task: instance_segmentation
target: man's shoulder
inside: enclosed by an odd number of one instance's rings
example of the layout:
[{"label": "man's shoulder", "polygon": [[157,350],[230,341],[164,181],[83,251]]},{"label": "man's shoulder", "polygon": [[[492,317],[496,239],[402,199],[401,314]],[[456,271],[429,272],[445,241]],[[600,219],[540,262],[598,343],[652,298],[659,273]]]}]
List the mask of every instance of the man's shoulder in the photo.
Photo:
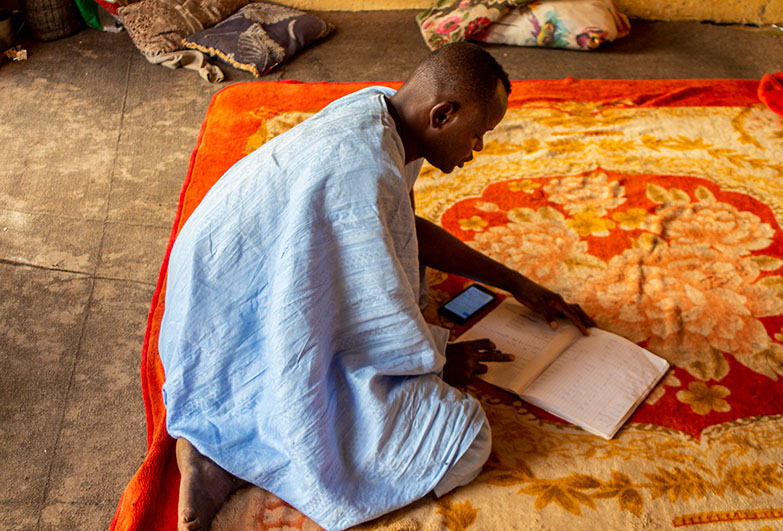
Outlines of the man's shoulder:
[{"label": "man's shoulder", "polygon": [[399,166],[402,147],[393,119],[389,113],[383,97],[395,92],[385,87],[368,87],[334,101],[321,111],[292,130],[285,144],[278,147],[298,157],[302,156],[329,159],[336,157],[350,159],[353,165],[385,165],[391,162],[394,167]]},{"label": "man's shoulder", "polygon": [[386,96],[391,97],[396,91],[388,87],[377,85],[366,87],[341,97],[329,104],[324,110],[334,110],[353,105],[371,104],[379,96]]}]

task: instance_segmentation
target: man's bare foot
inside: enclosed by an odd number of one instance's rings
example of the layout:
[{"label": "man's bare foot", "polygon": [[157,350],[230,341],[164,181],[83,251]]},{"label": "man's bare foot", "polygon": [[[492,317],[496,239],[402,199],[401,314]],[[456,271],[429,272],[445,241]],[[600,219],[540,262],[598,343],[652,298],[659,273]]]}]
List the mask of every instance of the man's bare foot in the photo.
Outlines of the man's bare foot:
[{"label": "man's bare foot", "polygon": [[227,498],[237,489],[247,483],[230,474],[208,458],[202,455],[190,442],[183,438],[178,438],[176,444],[176,454],[178,467],[181,475],[178,510],[178,531],[208,531],[214,517]]}]

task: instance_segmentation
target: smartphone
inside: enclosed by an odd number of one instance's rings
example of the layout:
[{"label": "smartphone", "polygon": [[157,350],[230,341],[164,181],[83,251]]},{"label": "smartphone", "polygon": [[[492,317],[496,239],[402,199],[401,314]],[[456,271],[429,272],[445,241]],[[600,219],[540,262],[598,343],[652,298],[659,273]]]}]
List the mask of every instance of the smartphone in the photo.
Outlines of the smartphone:
[{"label": "smartphone", "polygon": [[473,318],[494,301],[498,298],[497,294],[486,288],[477,284],[472,284],[440,307],[439,312],[449,319],[459,324],[465,324]]}]

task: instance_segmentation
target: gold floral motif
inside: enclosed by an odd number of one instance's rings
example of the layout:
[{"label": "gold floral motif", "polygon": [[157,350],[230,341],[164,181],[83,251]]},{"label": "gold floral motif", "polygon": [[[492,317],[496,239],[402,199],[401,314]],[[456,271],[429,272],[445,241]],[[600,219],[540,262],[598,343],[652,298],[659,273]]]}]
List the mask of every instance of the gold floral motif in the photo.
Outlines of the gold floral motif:
[{"label": "gold floral motif", "polygon": [[[777,381],[779,375],[783,375],[783,345],[776,343],[770,343],[769,347],[759,351],[750,356],[743,356],[738,360],[747,367],[757,373],[765,375],[773,381]],[[777,341],[782,339],[776,336]]]},{"label": "gold floral motif", "polygon": [[531,154],[536,152],[541,149],[541,142],[536,138],[526,138],[520,145],[521,150],[527,154]]},{"label": "gold floral motif", "polygon": [[783,260],[773,257],[765,255],[753,255],[748,258],[762,271],[774,271],[780,269],[783,265]]},{"label": "gold floral motif", "polygon": [[582,152],[586,147],[586,143],[574,138],[561,138],[546,142],[549,151],[558,155],[567,154],[572,154]]},{"label": "gold floral motif", "polygon": [[578,516],[582,515],[580,505],[585,505],[593,509],[597,508],[591,495],[582,492],[588,489],[595,489],[601,485],[595,478],[582,474],[573,474],[567,477],[551,480],[532,479],[531,484],[524,487],[519,492],[536,496],[535,505],[536,510],[542,510],[551,503],[555,503],[565,510]]},{"label": "gold floral motif", "polygon": [[713,145],[707,143],[701,138],[691,138],[681,135],[674,137],[663,137],[661,138],[648,134],[641,137],[641,144],[645,147],[656,152],[665,149],[680,151],[699,150],[709,150]]},{"label": "gold floral motif", "polygon": [[510,191],[515,192],[524,192],[529,193],[542,186],[540,182],[533,181],[529,179],[518,181],[513,181],[509,182],[508,187]]},{"label": "gold floral motif", "polygon": [[759,281],[759,284],[763,285],[769,289],[773,295],[778,298],[783,300],[783,277],[779,276],[768,276]]},{"label": "gold floral motif", "polygon": [[723,494],[722,489],[730,489],[744,496],[753,496],[761,494],[773,494],[773,489],[783,489],[783,478],[780,465],[776,463],[761,465],[756,461],[752,464],[743,463],[728,470],[725,476],[725,480],[719,487],[713,487],[716,492],[720,490],[719,494]]},{"label": "gold floral motif", "polygon": [[482,231],[488,224],[487,221],[476,215],[475,215],[470,218],[464,219],[459,219],[459,224],[462,230]]},{"label": "gold floral motif", "polygon": [[593,497],[599,499],[611,499],[616,498],[620,509],[631,513],[638,517],[642,515],[643,501],[642,495],[638,489],[632,482],[629,476],[612,469],[612,478],[610,481],[603,483]]},{"label": "gold floral motif", "polygon": [[648,404],[653,405],[664,396],[666,387],[672,387],[679,388],[683,383],[674,375],[674,371],[670,370],[658,385],[657,385],[644,402]]},{"label": "gold floral motif", "polygon": [[590,143],[590,145],[597,147],[602,151],[613,152],[625,152],[632,151],[636,146],[636,141],[629,139],[601,139]]},{"label": "gold floral motif", "polygon": [[601,216],[598,212],[590,210],[578,212],[567,221],[567,225],[581,236],[586,236],[590,235],[597,236],[609,236],[611,229],[615,226],[614,222]]},{"label": "gold floral motif", "polygon": [[691,497],[700,498],[704,498],[707,493],[710,489],[710,484],[695,470],[676,467],[667,470],[659,466],[657,473],[646,473],[649,482],[646,486],[650,488],[651,492],[651,498],[655,499],[666,496],[671,503],[679,501],[688,501]]},{"label": "gold floral motif", "polygon": [[677,188],[673,187],[667,190],[660,186],[653,184],[649,184],[646,190],[646,194],[649,199],[654,202],[666,205],[684,203],[689,203],[691,198],[688,194]]},{"label": "gold floral motif", "polygon": [[606,173],[599,171],[580,176],[570,176],[552,179],[543,189],[548,195],[549,201],[563,206],[570,214],[586,211],[591,211],[600,216],[604,215],[607,211],[615,208],[626,201],[624,187],[616,181],[609,182]]},{"label": "gold floral motif", "polygon": [[480,153],[482,155],[502,156],[511,154],[521,150],[526,150],[523,146],[505,142],[501,142],[497,140],[491,140],[484,145]]},{"label": "gold floral motif", "polygon": [[475,521],[478,513],[478,509],[473,508],[472,504],[468,501],[453,503],[452,496],[447,495],[437,501],[438,512],[442,517],[444,527],[452,531],[463,531],[469,528]]},{"label": "gold floral motif", "polygon": [[743,123],[746,117],[753,111],[753,107],[747,107],[740,110],[736,116],[731,121],[733,127],[738,136],[738,141],[743,144],[750,144],[760,149],[764,149],[762,145],[746,131]]},{"label": "gold floral motif", "polygon": [[[610,104],[586,102],[559,102],[555,104],[548,105],[534,104],[526,107],[523,111],[527,117],[549,128],[565,128],[581,130],[587,129],[592,130],[599,127],[603,128],[622,125],[633,119],[626,109],[618,108],[616,104]],[[534,108],[538,108],[538,113],[531,112]]]},{"label": "gold floral motif", "polygon": [[639,208],[632,208],[625,211],[619,211],[612,214],[611,219],[618,223],[619,226],[624,230],[633,230],[641,228],[647,228],[645,222],[648,216],[648,212],[646,210]]},{"label": "gold floral motif", "polygon": [[769,166],[767,159],[754,157],[745,153],[738,152],[737,150],[728,148],[713,148],[711,149],[706,149],[708,154],[716,158],[723,158],[736,167],[740,167],[748,166],[754,169],[763,169]]},{"label": "gold floral motif", "polygon": [[677,392],[676,396],[680,401],[689,405],[694,412],[700,415],[706,415],[713,411],[726,412],[731,409],[730,405],[723,399],[730,394],[729,389],[721,385],[709,386],[703,382],[695,381],[689,384],[688,390],[682,390]]}]

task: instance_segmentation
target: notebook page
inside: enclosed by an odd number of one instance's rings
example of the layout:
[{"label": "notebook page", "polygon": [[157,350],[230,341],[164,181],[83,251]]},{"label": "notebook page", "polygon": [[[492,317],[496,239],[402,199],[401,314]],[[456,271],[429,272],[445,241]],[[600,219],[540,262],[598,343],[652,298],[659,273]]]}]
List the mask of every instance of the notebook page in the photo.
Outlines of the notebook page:
[{"label": "notebook page", "polygon": [[590,328],[590,336],[583,336],[566,350],[525,390],[523,398],[531,403],[605,438],[611,438],[636,407],[652,389],[668,368],[667,362],[624,338],[596,328]]},{"label": "notebook page", "polygon": [[524,306],[512,300],[506,299],[460,338],[460,341],[473,339],[490,338],[501,351],[515,356],[515,360],[511,362],[486,363],[489,372],[478,376],[483,380],[510,391],[519,394],[570,344],[582,334],[576,328],[561,321],[558,331],[553,331],[546,322]]}]

